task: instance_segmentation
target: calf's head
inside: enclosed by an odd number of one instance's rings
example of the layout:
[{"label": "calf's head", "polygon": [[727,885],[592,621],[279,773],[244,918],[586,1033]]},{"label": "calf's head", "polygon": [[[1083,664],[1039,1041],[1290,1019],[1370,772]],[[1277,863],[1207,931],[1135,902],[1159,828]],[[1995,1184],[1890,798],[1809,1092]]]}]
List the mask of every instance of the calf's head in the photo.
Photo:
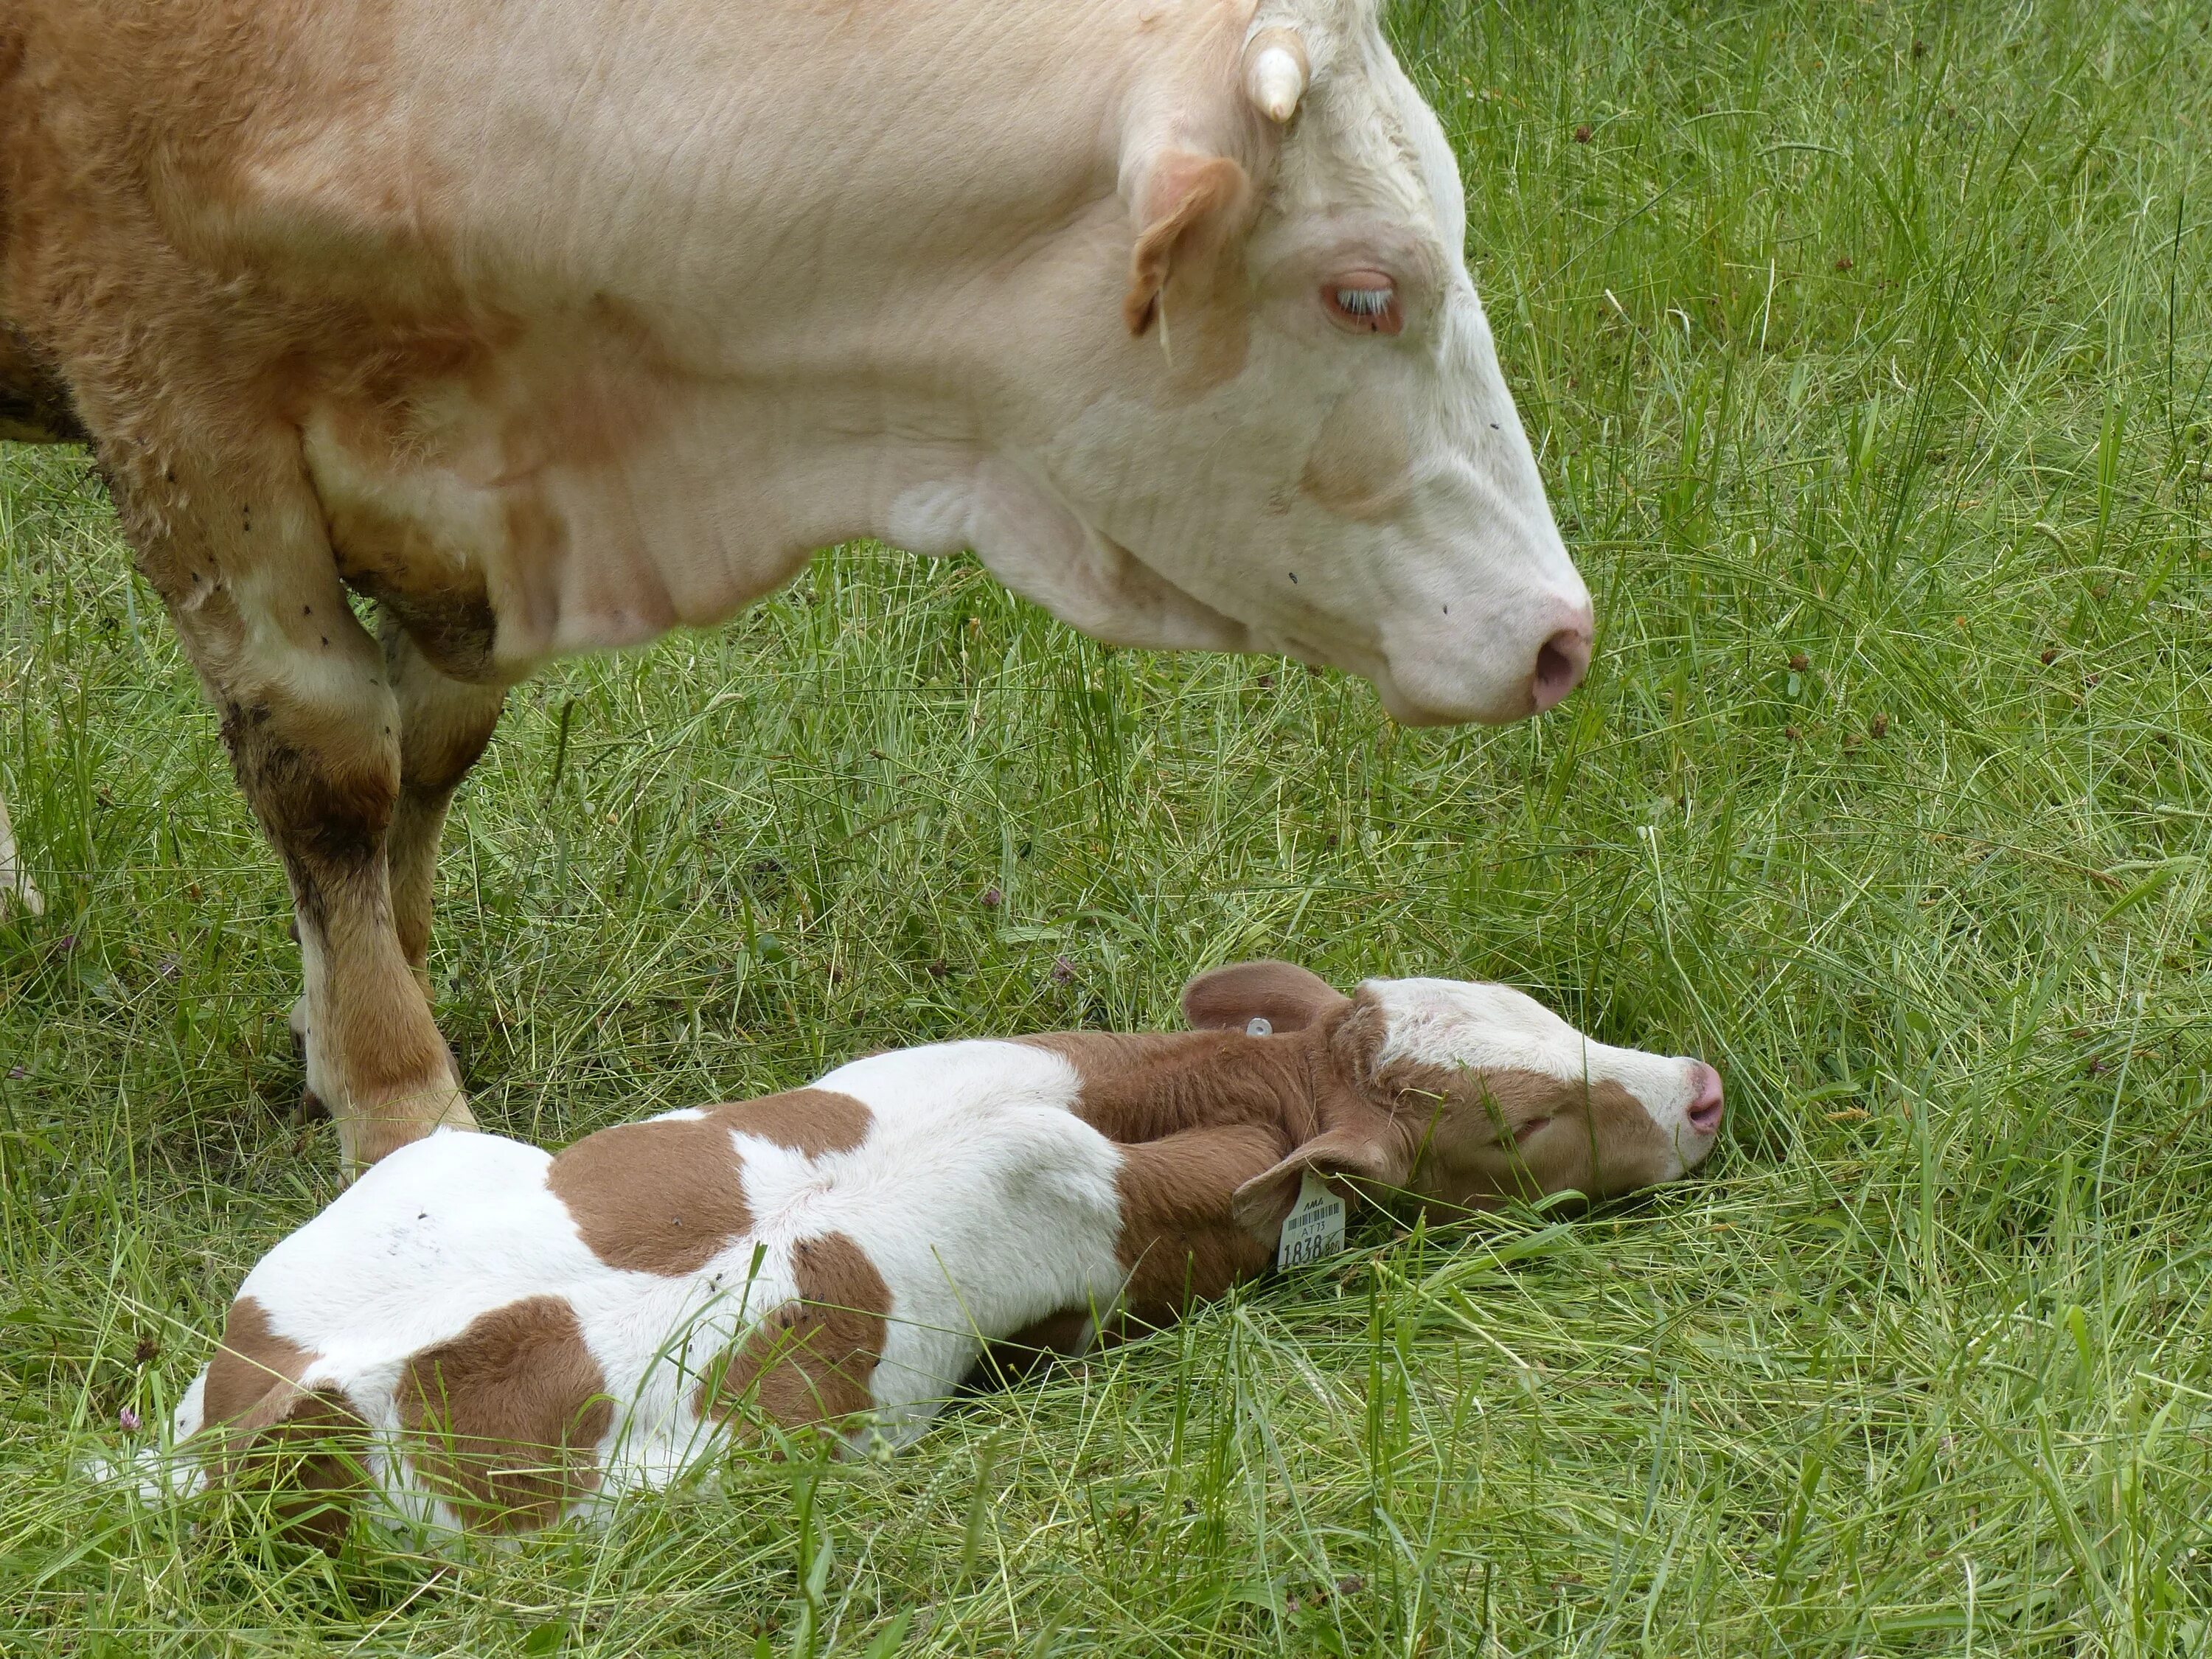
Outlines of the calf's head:
[{"label": "calf's head", "polygon": [[1724,1112],[1720,1076],[1703,1061],[1613,1047],[1589,1039],[1526,995],[1505,987],[1439,979],[1368,980],[1347,998],[1303,969],[1273,961],[1221,968],[1193,980],[1184,991],[1184,1010],[1194,1026],[1243,1030],[1313,1045],[1317,1131],[1276,1167],[1246,1184],[1237,1195],[1240,1219],[1258,1227],[1279,1220],[1292,1202],[1304,1172],[1353,1179],[1456,1208],[1478,1208],[1572,1189],[1595,1199],[1676,1179],[1700,1163],[1716,1145]]}]

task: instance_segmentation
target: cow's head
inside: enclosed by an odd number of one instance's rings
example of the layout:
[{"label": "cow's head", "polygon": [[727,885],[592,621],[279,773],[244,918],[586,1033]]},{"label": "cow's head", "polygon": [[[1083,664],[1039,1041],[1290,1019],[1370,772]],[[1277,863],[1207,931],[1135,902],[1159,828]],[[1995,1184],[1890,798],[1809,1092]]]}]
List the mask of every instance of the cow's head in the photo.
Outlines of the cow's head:
[{"label": "cow's head", "polygon": [[1306,970],[1285,963],[1254,961],[1197,976],[1184,991],[1186,1015],[1198,1027],[1255,1030],[1316,1043],[1316,1131],[1276,1167],[1239,1192],[1239,1211],[1251,1219],[1280,1219],[1306,1170],[1367,1182],[1463,1209],[1571,1190],[1599,1198],[1676,1179],[1703,1161],[1716,1146],[1724,1112],[1720,1077],[1704,1061],[1613,1047],[1590,1039],[1527,996],[1507,987],[1438,979],[1368,980],[1348,999]]},{"label": "cow's head", "polygon": [[[1264,0],[1255,15],[1236,5],[1163,9],[1159,30],[1182,28],[1126,97],[1115,222],[1085,232],[1080,343],[1045,345],[1033,371],[1056,400],[1031,451],[1008,464],[1038,475],[1042,501],[963,530],[1001,577],[1087,631],[1125,643],[1279,652],[1371,678],[1393,715],[1408,723],[1512,720],[1550,707],[1579,682],[1592,645],[1591,600],[1560,539],[1463,256],[1465,217],[1459,172],[1443,131],[1383,41],[1370,0]],[[1054,509],[1080,527],[1081,545],[1038,556]]]}]

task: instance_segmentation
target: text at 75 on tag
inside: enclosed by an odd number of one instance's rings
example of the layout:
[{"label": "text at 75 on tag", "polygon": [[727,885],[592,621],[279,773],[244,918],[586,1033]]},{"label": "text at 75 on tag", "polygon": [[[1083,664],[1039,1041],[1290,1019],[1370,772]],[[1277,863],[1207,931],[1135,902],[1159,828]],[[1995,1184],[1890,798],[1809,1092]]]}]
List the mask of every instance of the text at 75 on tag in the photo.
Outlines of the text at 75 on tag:
[{"label": "text at 75 on tag", "polygon": [[1298,1198],[1283,1224],[1276,1256],[1279,1270],[1299,1267],[1342,1251],[1345,1247],[1346,1205],[1342,1198],[1331,1192],[1320,1177],[1310,1170],[1304,1173]]}]

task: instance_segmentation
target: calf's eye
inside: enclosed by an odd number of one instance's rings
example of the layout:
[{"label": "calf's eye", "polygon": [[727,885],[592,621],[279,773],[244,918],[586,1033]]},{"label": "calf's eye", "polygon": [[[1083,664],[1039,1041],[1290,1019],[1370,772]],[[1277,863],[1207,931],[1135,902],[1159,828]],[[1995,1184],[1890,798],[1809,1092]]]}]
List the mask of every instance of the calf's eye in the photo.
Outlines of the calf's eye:
[{"label": "calf's eye", "polygon": [[1322,288],[1323,302],[1333,320],[1351,331],[1395,335],[1402,330],[1403,316],[1396,290],[1390,279],[1378,272],[1354,272],[1334,278]]},{"label": "calf's eye", "polygon": [[1529,1120],[1516,1127],[1512,1133],[1512,1139],[1517,1144],[1525,1142],[1553,1121],[1550,1116],[1540,1116]]}]

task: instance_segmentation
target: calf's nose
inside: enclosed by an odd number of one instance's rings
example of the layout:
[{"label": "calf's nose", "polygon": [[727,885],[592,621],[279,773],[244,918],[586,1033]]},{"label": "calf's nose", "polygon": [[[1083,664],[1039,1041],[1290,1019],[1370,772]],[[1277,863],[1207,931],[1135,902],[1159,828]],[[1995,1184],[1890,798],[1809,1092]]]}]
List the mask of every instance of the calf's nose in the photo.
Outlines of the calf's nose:
[{"label": "calf's nose", "polygon": [[1530,692],[1535,712],[1542,713],[1561,702],[1580,684],[1588,668],[1592,648],[1593,628],[1590,612],[1585,606],[1578,615],[1558,629],[1538,647]]},{"label": "calf's nose", "polygon": [[1692,1062],[1692,1097],[1686,1113],[1688,1121],[1698,1133],[1707,1135],[1717,1133],[1725,1112],[1723,1083],[1719,1074],[1713,1067],[1702,1062]]}]

